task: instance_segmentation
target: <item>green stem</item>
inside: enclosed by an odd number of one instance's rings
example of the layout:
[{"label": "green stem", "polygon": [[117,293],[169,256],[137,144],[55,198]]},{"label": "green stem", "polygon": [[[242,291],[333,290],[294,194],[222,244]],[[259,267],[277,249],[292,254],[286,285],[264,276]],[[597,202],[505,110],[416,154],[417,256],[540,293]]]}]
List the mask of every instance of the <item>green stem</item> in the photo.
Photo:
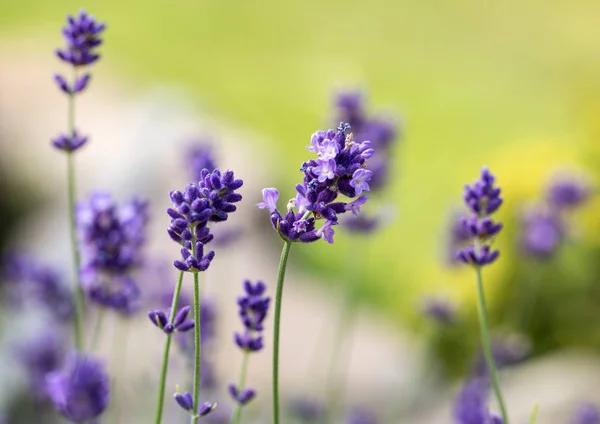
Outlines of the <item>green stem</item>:
[{"label": "green stem", "polygon": [[[79,275],[80,267],[80,257],[77,238],[76,227],[75,204],[76,193],[75,172],[75,168],[73,152],[67,152],[67,174],[68,196],[69,223],[73,266],[74,288],[74,308],[73,326],[75,345],[78,351],[83,350],[82,332],[81,325],[83,313],[83,293]],[[70,93],[68,103],[68,134],[73,137],[75,130],[75,95]],[[74,86],[77,76],[76,68],[73,66],[72,85]]]},{"label": "green stem", "polygon": [[89,342],[89,351],[93,351],[96,350],[102,327],[103,320],[105,312],[105,308],[100,307],[97,314],[91,340]]},{"label": "green stem", "polygon": [[[164,396],[167,372],[168,368],[168,362],[171,342],[172,334],[167,334],[163,354],[162,363],[159,386],[158,398],[157,402],[155,424],[161,424],[164,402]],[[172,322],[177,310],[184,273],[181,271],[179,277],[173,296],[171,309],[169,322]]]},{"label": "green stem", "polygon": [[[197,423],[199,417],[197,413],[199,405],[200,378],[201,368],[201,334],[200,311],[201,306],[200,303],[200,288],[198,272],[194,272],[194,314],[195,350],[194,378],[193,391],[193,397],[194,413],[191,417],[191,424]],[[196,255],[196,241],[195,237],[191,240],[192,244],[192,256]]]},{"label": "green stem", "polygon": [[[238,389],[240,392],[244,390],[245,386],[249,356],[249,351],[244,351],[242,363],[238,385]],[[232,420],[232,424],[239,424],[241,419],[242,405],[237,401],[235,412]]]},{"label": "green stem", "polygon": [[482,345],[484,355],[489,371],[493,388],[499,408],[500,408],[503,421],[503,424],[509,424],[508,417],[502,394],[500,388],[498,376],[491,349],[490,336],[489,338],[488,328],[487,309],[485,300],[483,284],[481,270],[481,266],[476,266],[478,300],[478,308]]},{"label": "green stem", "polygon": [[277,287],[275,303],[274,330],[273,355],[273,377],[273,424],[279,424],[279,343],[280,323],[281,307],[285,274],[291,245],[291,241],[285,241],[281,255],[278,272]]}]

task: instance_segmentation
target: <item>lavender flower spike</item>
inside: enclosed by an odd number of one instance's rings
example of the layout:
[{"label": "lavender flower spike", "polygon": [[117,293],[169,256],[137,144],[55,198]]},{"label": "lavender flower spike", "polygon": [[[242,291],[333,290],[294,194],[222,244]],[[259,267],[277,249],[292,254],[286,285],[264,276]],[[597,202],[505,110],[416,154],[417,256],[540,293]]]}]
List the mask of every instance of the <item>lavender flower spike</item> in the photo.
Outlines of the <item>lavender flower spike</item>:
[{"label": "lavender flower spike", "polygon": [[472,214],[470,217],[461,219],[462,225],[466,233],[469,234],[474,244],[462,249],[457,252],[457,257],[460,261],[477,266],[483,266],[493,263],[499,255],[499,250],[491,250],[491,242],[493,237],[499,233],[502,228],[502,224],[494,222],[490,217],[500,206],[504,200],[500,197],[500,189],[494,186],[495,178],[485,166],[481,172],[481,177],[471,186],[467,185],[465,186],[463,198],[468,208]]},{"label": "lavender flower spike", "polygon": [[217,405],[216,403],[212,403],[206,402],[199,406],[198,410],[194,411],[193,401],[193,397],[190,392],[180,393],[177,386],[177,390],[174,396],[175,400],[181,408],[188,412],[191,415],[195,417],[202,417],[207,415],[215,409]]},{"label": "lavender flower spike", "polygon": [[103,366],[94,359],[77,354],[71,358],[67,368],[62,371],[56,371],[49,374],[46,379],[48,394],[57,410],[68,419],[75,422],[89,421],[99,416],[105,409],[109,400],[109,380]]},{"label": "lavender flower spike", "polygon": [[489,392],[489,383],[486,379],[478,378],[466,382],[461,389],[455,403],[453,412],[456,424],[502,424],[502,420],[498,417],[488,411],[487,404],[487,399]]},{"label": "lavender flower spike", "polygon": [[152,323],[167,334],[170,334],[174,332],[186,332],[195,327],[195,324],[193,320],[188,320],[186,319],[191,309],[191,306],[185,306],[180,309],[175,316],[172,322],[168,322],[168,319],[165,313],[159,310],[151,311],[148,312],[148,316]]},{"label": "lavender flower spike", "polygon": [[[351,211],[356,216],[360,206],[367,200],[366,196],[356,197],[370,189],[369,182],[373,173],[366,168],[366,161],[374,154],[370,142],[355,143],[348,124],[342,122],[336,130],[318,131],[312,136],[309,150],[317,153],[317,158],[303,163],[300,170],[304,173],[303,183],[296,186],[297,196],[288,202],[286,215],[282,215],[276,204],[279,194],[275,188],[263,189],[263,202],[256,204],[260,209],[269,209],[271,224],[284,240],[291,242],[313,242],[322,238],[333,244],[334,226],[338,224],[338,215]],[[352,199],[358,198],[353,202],[336,201],[340,194]],[[325,224],[321,229],[316,229],[316,221],[325,218]]]},{"label": "lavender flower spike", "polygon": [[106,24],[96,22],[95,18],[82,9],[77,16],[67,16],[67,24],[63,29],[63,35],[67,46],[63,49],[57,49],[56,54],[60,59],[71,64],[76,67],[81,66],[87,66],[92,64],[98,60],[100,56],[94,51],[102,42],[100,35],[106,27]]}]

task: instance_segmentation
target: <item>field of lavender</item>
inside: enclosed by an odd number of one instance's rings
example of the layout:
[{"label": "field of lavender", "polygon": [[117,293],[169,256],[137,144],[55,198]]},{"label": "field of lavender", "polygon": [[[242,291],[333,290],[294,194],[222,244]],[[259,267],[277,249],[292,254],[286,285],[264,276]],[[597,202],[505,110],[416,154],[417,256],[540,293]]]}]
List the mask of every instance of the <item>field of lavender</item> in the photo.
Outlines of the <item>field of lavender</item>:
[{"label": "field of lavender", "polygon": [[348,4],[334,1],[284,5],[270,0],[232,5],[185,0],[176,4],[107,1],[86,3],[23,1],[18,4],[0,0],[0,265],[0,423],[170,423],[375,424],[418,423],[495,424],[600,424],[600,329],[597,309],[600,304],[600,197],[597,193],[600,164],[600,57],[598,5],[590,1],[550,5],[512,1],[487,7],[470,0],[442,5],[423,2]]}]

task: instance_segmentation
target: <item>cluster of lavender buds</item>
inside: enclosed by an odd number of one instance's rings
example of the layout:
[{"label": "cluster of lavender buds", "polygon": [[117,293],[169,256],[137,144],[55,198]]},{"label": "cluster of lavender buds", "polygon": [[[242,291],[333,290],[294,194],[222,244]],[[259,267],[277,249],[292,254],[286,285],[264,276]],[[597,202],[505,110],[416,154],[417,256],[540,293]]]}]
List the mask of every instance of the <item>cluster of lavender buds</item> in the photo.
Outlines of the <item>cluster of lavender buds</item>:
[{"label": "cluster of lavender buds", "polygon": [[180,407],[186,411],[193,416],[202,417],[207,415],[213,411],[217,407],[216,403],[205,402],[199,406],[198,410],[194,412],[193,401],[193,395],[189,392],[181,393],[178,391],[174,394],[174,398]]},{"label": "cluster of lavender buds", "polygon": [[[103,23],[98,23],[94,17],[81,10],[77,16],[67,16],[67,24],[62,30],[66,45],[64,49],[57,49],[56,54],[59,59],[73,66],[73,80],[69,82],[66,78],[56,73],[54,78],[59,88],[71,98],[82,91],[87,87],[91,77],[89,73],[77,75],[79,69],[85,66],[90,66],[100,58],[95,49],[102,43],[100,35],[107,26]],[[72,152],[83,146],[87,141],[87,137],[81,135],[72,127],[69,134],[61,134],[52,140],[52,144],[58,149],[68,152]]]},{"label": "cluster of lavender buds", "polygon": [[233,170],[229,170],[222,174],[219,170],[213,170],[203,169],[198,183],[189,183],[184,192],[172,191],[170,197],[173,203],[173,207],[168,209],[168,214],[172,218],[168,231],[171,238],[182,246],[181,253],[183,259],[174,261],[174,266],[181,271],[196,272],[206,271],[214,257],[214,251],[210,251],[204,254],[204,246],[214,238],[207,225],[210,222],[219,222],[227,220],[228,214],[236,210],[234,203],[239,202],[242,198],[241,194],[234,192],[243,185],[242,179],[235,179]]},{"label": "cluster of lavender buds", "polygon": [[[350,211],[356,216],[367,199],[362,193],[370,190],[369,182],[373,173],[366,168],[366,161],[374,155],[370,141],[364,141],[359,144],[354,141],[349,125],[342,122],[336,130],[320,131],[313,134],[309,150],[317,153],[318,158],[303,163],[301,170],[304,174],[303,184],[296,185],[297,196],[288,202],[286,215],[281,215],[276,205],[279,195],[278,191],[273,188],[263,189],[263,201],[256,205],[261,209],[268,208],[273,227],[283,239],[289,242],[313,242],[322,238],[333,244],[334,226],[338,224],[338,215]],[[340,194],[355,200],[351,202],[335,201]],[[321,228],[315,229],[316,219],[326,219]]]},{"label": "cluster of lavender buds", "polygon": [[135,198],[119,207],[108,193],[96,192],[88,200],[78,203],[76,213],[82,256],[82,265],[81,272],[82,284],[86,291],[90,300],[98,304],[125,314],[131,314],[139,308],[140,291],[131,274],[143,264],[143,247],[145,243],[145,228],[148,221],[148,203]]},{"label": "cluster of lavender buds", "polygon": [[193,328],[195,324],[193,320],[186,320],[192,307],[188,305],[181,308],[173,318],[172,322],[169,322],[166,314],[159,310],[152,311],[148,312],[148,316],[154,325],[163,330],[166,334],[170,334],[174,332],[186,332]]},{"label": "cluster of lavender buds", "polygon": [[66,321],[72,318],[74,309],[73,298],[71,291],[57,270],[47,265],[39,263],[29,254],[15,253],[7,256],[4,262],[3,278],[12,283],[10,288],[12,292],[7,293],[9,297],[14,297],[17,302],[11,302],[11,307],[21,303],[22,299],[34,301],[36,305],[40,305],[54,317],[61,321]]},{"label": "cluster of lavender buds", "polygon": [[491,244],[493,237],[499,233],[502,228],[502,224],[493,221],[490,215],[497,211],[504,200],[500,197],[500,188],[494,186],[495,178],[485,166],[481,172],[480,178],[471,185],[465,185],[463,198],[472,215],[462,219],[461,222],[465,231],[469,234],[473,244],[457,251],[457,258],[464,263],[476,266],[483,266],[493,263],[499,255],[499,250],[491,250]]},{"label": "cluster of lavender buds", "polygon": [[[268,313],[270,302],[270,298],[265,296],[267,287],[261,280],[253,284],[250,280],[244,280],[243,285],[245,295],[238,298],[239,314],[246,331],[242,334],[235,332],[234,339],[238,347],[244,351],[246,356],[249,352],[257,352],[263,348],[263,341],[262,332],[264,329],[263,323]],[[241,382],[239,387],[233,384],[229,384],[229,392],[235,401],[242,405],[246,404],[255,397],[256,391],[250,388],[241,387]],[[245,381],[245,376],[243,376],[241,381]],[[242,373],[245,373],[245,369],[242,369]]]},{"label": "cluster of lavender buds", "polygon": [[453,412],[454,417],[457,424],[502,424],[502,419],[496,415],[490,413],[487,406],[487,400],[489,393],[489,381],[484,378],[475,378],[465,382],[459,393],[454,405]]},{"label": "cluster of lavender buds", "polygon": [[91,358],[77,354],[70,358],[64,370],[51,372],[46,378],[48,394],[57,410],[68,419],[74,422],[89,421],[99,416],[105,409],[109,401],[109,380],[102,364]]},{"label": "cluster of lavender buds", "polygon": [[588,184],[581,179],[566,175],[560,175],[551,180],[544,194],[545,203],[536,205],[524,211],[521,217],[521,225],[520,246],[525,255],[540,260],[549,259],[555,254],[567,234],[567,218],[566,213],[582,206],[588,200],[592,193]]}]

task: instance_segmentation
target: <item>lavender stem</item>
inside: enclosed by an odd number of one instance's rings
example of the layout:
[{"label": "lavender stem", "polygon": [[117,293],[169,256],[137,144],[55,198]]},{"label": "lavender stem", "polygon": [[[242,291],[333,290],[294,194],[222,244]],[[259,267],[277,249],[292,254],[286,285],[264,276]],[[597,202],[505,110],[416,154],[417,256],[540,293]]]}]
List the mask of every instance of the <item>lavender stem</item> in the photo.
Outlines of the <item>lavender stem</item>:
[{"label": "lavender stem", "polygon": [[278,272],[277,287],[275,303],[274,330],[273,357],[273,377],[273,424],[279,424],[279,371],[279,343],[280,323],[281,307],[285,274],[291,245],[291,241],[285,241],[281,255]]},{"label": "lavender stem", "polygon": [[[241,392],[244,389],[247,375],[247,370],[249,359],[249,351],[245,350],[243,354],[242,366],[241,367],[239,380],[238,387]],[[239,424],[241,419],[242,405],[240,402],[237,402],[235,412],[232,420],[232,424]]]},{"label": "lavender stem", "polygon": [[[161,424],[164,402],[164,397],[169,355],[172,335],[167,333],[163,355],[160,379],[156,413],[155,424]],[[175,316],[177,310],[184,273],[180,271],[178,281],[173,296],[171,309],[169,322],[172,322]]]},{"label": "lavender stem", "polygon": [[[74,307],[73,325],[75,345],[79,352],[83,349],[81,326],[81,322],[83,313],[83,293],[79,275],[80,265],[80,257],[76,229],[75,203],[76,193],[75,170],[73,152],[68,150],[67,155],[67,167],[68,201],[71,247],[72,252],[74,283]],[[74,138],[75,128],[75,93],[70,93],[68,97],[68,126],[67,130],[70,136]],[[77,79],[77,72],[76,67],[73,67],[72,78],[73,87]]]},{"label": "lavender stem", "polygon": [[509,424],[508,417],[506,409],[500,387],[496,368],[491,350],[491,346],[488,328],[487,310],[482,279],[481,266],[476,266],[478,301],[478,310],[483,352],[489,371],[493,388],[502,416],[503,424]]},{"label": "lavender stem", "polygon": [[[194,411],[197,412],[199,407],[200,375],[201,371],[201,334],[200,311],[201,306],[200,303],[200,288],[198,272],[194,272],[194,317],[195,351],[194,377],[193,392],[193,401]],[[191,241],[192,247],[192,256],[196,257],[196,237],[194,236]],[[197,423],[199,415],[196,413],[191,416],[191,424]]]}]

